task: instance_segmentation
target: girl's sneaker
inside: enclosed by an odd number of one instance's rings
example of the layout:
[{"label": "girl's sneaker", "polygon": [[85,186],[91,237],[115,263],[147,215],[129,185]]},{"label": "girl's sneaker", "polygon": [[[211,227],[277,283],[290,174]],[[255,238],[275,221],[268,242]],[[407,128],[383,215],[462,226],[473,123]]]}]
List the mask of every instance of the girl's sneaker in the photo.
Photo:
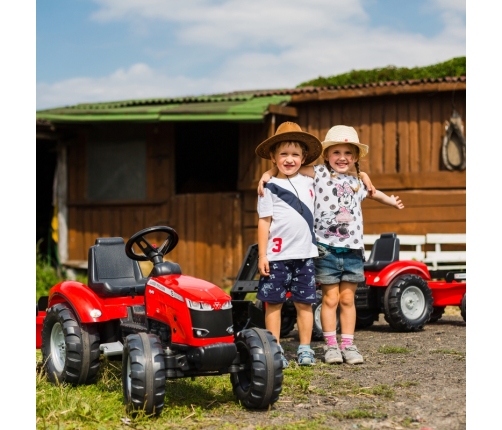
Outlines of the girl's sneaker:
[{"label": "girl's sneaker", "polygon": [[303,348],[297,351],[298,359],[298,364],[301,366],[308,366],[315,365],[316,361],[314,357],[315,352],[312,349],[308,348]]},{"label": "girl's sneaker", "polygon": [[283,369],[288,367],[289,365],[289,363],[287,359],[286,359],[284,355],[284,351],[281,345],[279,345],[280,350],[281,354],[281,358],[282,364]]},{"label": "girl's sneaker", "polygon": [[345,362],[349,364],[360,364],[364,361],[362,356],[357,349],[358,348],[354,345],[350,345],[341,350],[341,353]]},{"label": "girl's sneaker", "polygon": [[325,362],[329,364],[333,364],[334,363],[339,364],[343,363],[343,358],[340,350],[338,345],[334,345],[330,346],[325,345],[323,348],[325,352]]}]

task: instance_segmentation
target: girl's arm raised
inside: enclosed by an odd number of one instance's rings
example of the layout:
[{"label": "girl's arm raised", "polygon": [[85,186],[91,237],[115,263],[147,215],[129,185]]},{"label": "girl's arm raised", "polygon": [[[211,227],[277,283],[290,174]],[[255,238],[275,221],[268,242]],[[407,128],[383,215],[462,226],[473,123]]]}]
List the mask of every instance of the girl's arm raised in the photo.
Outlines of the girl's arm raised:
[{"label": "girl's arm raised", "polygon": [[382,192],[378,190],[377,189],[373,195],[370,195],[369,191],[368,193],[368,197],[373,199],[378,202],[384,204],[394,207],[397,209],[402,209],[405,207],[404,206],[399,197],[400,196],[395,196],[393,195],[389,196]]}]

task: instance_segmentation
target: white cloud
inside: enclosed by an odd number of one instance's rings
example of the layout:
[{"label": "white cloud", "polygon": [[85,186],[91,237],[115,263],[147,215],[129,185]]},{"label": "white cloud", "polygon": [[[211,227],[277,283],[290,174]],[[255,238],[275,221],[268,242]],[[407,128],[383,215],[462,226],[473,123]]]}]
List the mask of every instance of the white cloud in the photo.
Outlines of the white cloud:
[{"label": "white cloud", "polygon": [[[37,84],[37,109],[83,102],[117,100],[133,98],[184,96],[238,90],[293,87],[302,82],[320,76],[329,76],[357,69],[366,69],[390,65],[411,67],[428,65],[466,54],[465,1],[451,0],[428,0],[423,6],[433,8],[441,17],[445,26],[437,36],[428,38],[420,34],[398,32],[387,27],[370,27],[368,17],[360,1],[315,0],[307,2],[300,0],[256,0],[249,2],[234,0],[180,2],[169,0],[93,0],[101,7],[92,17],[102,22],[123,21],[135,27],[148,28],[148,21],[176,22],[178,42],[184,44],[185,50],[191,47],[217,49],[219,53],[227,53],[218,68],[203,78],[192,78],[194,70],[187,70],[183,76],[171,76],[146,64],[136,64],[116,71],[107,76],[94,79],[85,77],[69,79],[53,84],[41,83]],[[206,65],[202,62],[191,67],[203,70]]]},{"label": "white cloud", "polygon": [[144,64],[136,64],[127,69],[120,69],[108,76],[94,79],[83,77],[68,79],[53,84],[41,83],[37,85],[37,109],[54,107],[88,102],[111,101],[129,99],[156,98],[169,97],[179,95],[192,95],[198,92],[203,86],[210,86],[207,78],[196,81],[182,76],[172,77],[164,75]]}]

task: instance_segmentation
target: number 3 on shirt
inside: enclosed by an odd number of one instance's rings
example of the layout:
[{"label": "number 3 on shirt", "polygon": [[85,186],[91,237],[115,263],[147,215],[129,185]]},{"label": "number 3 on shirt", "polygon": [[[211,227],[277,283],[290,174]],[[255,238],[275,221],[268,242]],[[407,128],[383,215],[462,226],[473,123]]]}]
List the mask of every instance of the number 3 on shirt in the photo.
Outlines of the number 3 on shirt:
[{"label": "number 3 on shirt", "polygon": [[272,241],[275,245],[276,246],[271,249],[272,252],[280,252],[282,248],[282,238],[273,238]]}]

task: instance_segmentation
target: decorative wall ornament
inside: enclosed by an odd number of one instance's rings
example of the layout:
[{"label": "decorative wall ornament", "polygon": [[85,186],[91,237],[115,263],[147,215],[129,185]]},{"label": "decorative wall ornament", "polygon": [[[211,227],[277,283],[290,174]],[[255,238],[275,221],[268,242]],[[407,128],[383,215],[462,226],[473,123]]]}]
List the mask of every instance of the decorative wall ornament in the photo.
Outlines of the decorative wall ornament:
[{"label": "decorative wall ornament", "polygon": [[464,135],[464,127],[459,113],[454,109],[450,120],[446,122],[445,127],[446,132],[442,144],[442,159],[445,166],[449,171],[457,170],[461,171],[466,169],[466,141]]}]

